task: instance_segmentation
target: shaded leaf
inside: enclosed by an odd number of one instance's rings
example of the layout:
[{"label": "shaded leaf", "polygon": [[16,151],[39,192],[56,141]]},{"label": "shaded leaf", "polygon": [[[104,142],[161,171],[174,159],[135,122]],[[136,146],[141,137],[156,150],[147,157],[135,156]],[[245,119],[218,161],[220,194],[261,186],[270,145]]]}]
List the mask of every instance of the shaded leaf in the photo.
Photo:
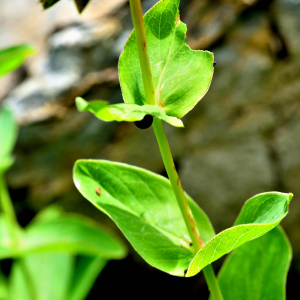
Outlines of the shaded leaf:
[{"label": "shaded leaf", "polygon": [[0,174],[7,170],[13,163],[14,160],[11,154],[17,138],[17,131],[18,133],[17,125],[12,112],[7,108],[6,107],[2,107],[1,109],[0,107],[0,138],[1,142],[0,151]]},{"label": "shaded leaf", "polygon": [[100,257],[90,257],[80,256],[78,259],[77,264],[74,271],[72,282],[68,298],[68,300],[84,300],[88,294],[98,276],[108,261]]},{"label": "shaded leaf", "polygon": [[145,105],[141,106],[134,104],[127,104],[123,103],[110,105],[107,101],[98,100],[94,101],[88,102],[78,96],[76,99],[76,104],[79,111],[89,111],[93,113],[96,117],[104,121],[122,121],[133,122],[142,120],[146,115],[151,115],[165,121],[170,124],[177,127],[183,127],[183,124],[181,120],[174,117],[167,116],[163,109],[157,106],[149,105]]},{"label": "shaded leaf", "polygon": [[265,235],[246,244],[235,250],[226,260],[219,274],[219,282],[222,293],[225,300],[254,300],[282,300],[286,299],[285,294],[286,279],[292,256],[292,251],[288,240],[285,234],[281,228],[276,227]]},{"label": "shaded leaf", "polygon": [[[213,74],[213,66],[214,58],[212,53],[207,51],[199,51],[191,50],[186,43],[186,25],[180,21],[178,8],[179,4],[179,0],[165,0],[159,2],[146,13],[145,20],[147,42],[155,92],[155,97],[157,105],[163,108],[168,115],[181,118],[193,108],[206,93],[209,87]],[[137,47],[135,34],[134,30],[127,42],[124,50],[120,57],[119,66],[119,71],[120,81],[125,103],[143,105],[146,103]]]},{"label": "shaded leaf", "polygon": [[81,13],[87,5],[88,4],[90,0],[74,0],[75,3],[79,13]]},{"label": "shaded leaf", "polygon": [[0,300],[8,300],[8,295],[9,295],[7,279],[6,278],[2,272],[0,268]]},{"label": "shaded leaf", "polygon": [[[7,237],[7,234],[1,237],[0,250],[0,258],[5,258],[22,256],[34,253],[47,252],[52,251],[74,253],[74,254],[99,255],[107,259],[118,259],[123,258],[126,254],[126,247],[115,236],[101,228],[99,225],[89,219],[82,216],[70,215],[66,215],[56,219],[51,219],[29,225],[21,236],[19,246],[15,249],[10,247],[9,241]],[[7,231],[4,228],[4,233]]]},{"label": "shaded leaf", "polygon": [[[124,164],[100,160],[78,160],[74,168],[74,183],[83,196],[99,209],[108,215],[117,225],[139,254],[151,265],[161,270],[174,275],[183,276],[194,256],[190,245],[191,241],[169,181],[163,177],[142,169]],[[210,239],[214,236],[213,228],[204,212],[187,196],[192,211],[201,236],[204,242]],[[96,189],[101,186],[101,195],[96,194]]]},{"label": "shaded leaf", "polygon": [[288,206],[293,196],[292,194],[287,194],[275,192],[270,192],[257,195],[249,199],[245,204],[233,227],[223,231],[210,240],[196,255],[189,267],[187,277],[195,275],[201,271],[206,266],[234,249],[251,240],[259,237],[266,233],[278,225],[288,212]]},{"label": "shaded leaf", "polygon": [[40,0],[40,2],[43,6],[45,10],[46,9],[52,6],[61,0]]},{"label": "shaded leaf", "polygon": [[27,57],[35,53],[35,49],[32,45],[24,44],[23,45],[19,45],[7,48],[0,50],[0,77],[14,70],[23,64],[23,63]]},{"label": "shaded leaf", "polygon": [[71,282],[74,262],[72,255],[67,254],[47,253],[42,254],[36,254],[27,256],[18,261],[14,262],[10,279],[9,291],[10,299],[17,300],[33,300],[32,293],[29,289],[28,281],[31,280],[36,299],[51,300],[63,300],[67,299],[68,288]]}]

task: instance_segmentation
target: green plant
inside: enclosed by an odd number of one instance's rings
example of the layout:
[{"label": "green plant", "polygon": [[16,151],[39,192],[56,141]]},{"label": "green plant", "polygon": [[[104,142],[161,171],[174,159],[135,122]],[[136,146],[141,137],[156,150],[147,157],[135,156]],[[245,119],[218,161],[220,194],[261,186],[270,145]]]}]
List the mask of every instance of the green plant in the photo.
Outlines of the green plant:
[{"label": "green plant", "polygon": [[[178,8],[179,0],[161,0],[143,16],[140,0],[129,0],[135,30],[131,33],[119,62],[119,76],[125,103],[110,105],[106,102],[99,100],[88,102],[81,98],[75,99],[79,111],[89,111],[103,121],[121,121],[136,122],[140,128],[153,127],[169,180],[145,170],[124,164],[100,160],[78,160],[74,168],[74,182],[81,194],[114,221],[139,254],[151,265],[165,272],[179,276],[193,276],[203,270],[213,300],[264,299],[280,300],[285,299],[284,287],[291,258],[291,249],[283,230],[277,226],[286,215],[293,195],[276,192],[270,192],[256,195],[246,202],[233,226],[216,235],[207,216],[183,190],[173,160],[163,126],[162,119],[173,126],[184,127],[180,119],[193,108],[208,90],[213,75],[214,59],[212,52],[191,50],[186,44],[186,27],[180,20]],[[217,280],[212,267],[211,263],[235,249],[227,259]],[[96,192],[101,187],[101,196]]]},{"label": "green plant", "polygon": [[[0,269],[0,300],[81,300],[85,298],[97,277],[106,264],[108,260],[124,258],[127,251],[125,246],[112,233],[108,232],[91,220],[85,217],[71,213],[65,213],[58,207],[54,206],[46,208],[35,217],[26,228],[21,228],[17,220],[11,200],[4,179],[4,173],[12,166],[14,159],[11,153],[17,137],[17,126],[11,111],[3,106],[0,110],[0,205],[2,212],[0,216],[0,260],[11,258],[14,260],[8,281]],[[4,74],[18,67],[23,61],[28,53],[32,53],[32,47],[26,45],[13,47],[0,51],[0,74]]]}]

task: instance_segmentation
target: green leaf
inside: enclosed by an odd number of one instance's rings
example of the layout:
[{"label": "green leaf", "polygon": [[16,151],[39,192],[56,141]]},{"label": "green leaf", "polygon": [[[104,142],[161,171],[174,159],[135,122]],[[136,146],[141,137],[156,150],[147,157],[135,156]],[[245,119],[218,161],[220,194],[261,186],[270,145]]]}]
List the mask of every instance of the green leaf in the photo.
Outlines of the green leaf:
[{"label": "green leaf", "polygon": [[52,300],[63,300],[67,299],[68,288],[71,282],[74,262],[72,255],[66,254],[49,253],[39,254],[26,256],[21,260],[14,262],[10,280],[10,299],[17,300],[34,300],[31,295],[28,283],[30,280],[36,295],[35,299]]},{"label": "green leaf", "polygon": [[246,244],[235,250],[226,260],[219,274],[219,282],[222,293],[225,300],[278,300],[282,300],[286,299],[285,294],[286,279],[292,256],[292,252],[290,244],[285,234],[281,228],[276,227],[265,235]]},{"label": "green leaf", "polygon": [[79,13],[81,13],[87,5],[88,4],[90,0],[74,0],[75,3]]},{"label": "green leaf", "polygon": [[[139,254],[151,265],[165,272],[179,276],[184,276],[184,272],[188,267],[194,256],[190,245],[191,241],[169,181],[163,177],[142,169],[124,164],[100,160],[78,160],[74,168],[74,181],[77,188],[85,198],[89,200],[94,206],[108,215],[117,225]],[[198,228],[204,242],[210,239],[214,236],[213,228],[204,212],[187,196],[192,211]],[[96,190],[101,187],[101,193],[99,196]]]},{"label": "green leaf", "polygon": [[18,130],[17,125],[12,112],[7,108],[6,107],[2,107],[1,109],[0,107],[0,138],[1,142],[0,153],[0,174],[4,172],[12,165],[14,160],[11,154],[17,138],[17,134]]},{"label": "green leaf", "polygon": [[89,219],[82,216],[71,215],[69,214],[55,219],[51,218],[42,222],[35,222],[27,227],[20,237],[20,242],[18,248],[11,248],[7,236],[7,229],[2,230],[4,234],[0,242],[0,259],[27,255],[33,253],[55,251],[89,255],[100,255],[104,258],[109,259],[122,259],[126,254],[126,247],[115,236],[101,228],[99,225]]},{"label": "green leaf", "polygon": [[22,44],[24,45],[20,45],[7,48],[0,50],[0,77],[14,70],[23,64],[23,63],[27,57],[35,53],[35,50],[33,46],[26,44]]},{"label": "green leaf", "polygon": [[77,97],[76,100],[76,104],[79,111],[89,111],[95,115],[98,118],[104,121],[122,121],[133,122],[142,120],[146,115],[151,115],[165,121],[170,124],[177,127],[183,127],[183,122],[179,119],[166,115],[165,111],[161,107],[150,105],[145,105],[141,106],[134,104],[127,104],[123,103],[110,105],[107,101],[98,100],[89,102],[85,101],[83,98]]},{"label": "green leaf", "polygon": [[[207,51],[199,51],[191,50],[186,43],[186,25],[180,21],[178,8],[180,0],[162,0],[149,10],[145,16],[145,21],[148,49],[157,105],[163,108],[169,116],[180,118],[189,112],[199,101],[206,93],[210,85],[213,74],[213,66],[214,58],[212,53]],[[143,105],[146,103],[137,47],[135,32],[133,31],[127,42],[124,50],[120,57],[119,66],[119,71],[120,81],[125,103]]]},{"label": "green leaf", "polygon": [[74,271],[73,278],[68,298],[68,300],[84,300],[88,294],[92,287],[95,281],[102,270],[105,266],[107,262],[106,260],[100,257],[91,257],[79,256],[76,267]]},{"label": "green leaf", "polygon": [[187,277],[195,275],[201,271],[206,266],[234,249],[251,240],[259,237],[266,233],[278,225],[288,212],[288,206],[293,196],[292,194],[287,194],[275,192],[270,192],[257,195],[249,199],[245,204],[233,227],[223,231],[210,240],[196,255],[189,267]]}]

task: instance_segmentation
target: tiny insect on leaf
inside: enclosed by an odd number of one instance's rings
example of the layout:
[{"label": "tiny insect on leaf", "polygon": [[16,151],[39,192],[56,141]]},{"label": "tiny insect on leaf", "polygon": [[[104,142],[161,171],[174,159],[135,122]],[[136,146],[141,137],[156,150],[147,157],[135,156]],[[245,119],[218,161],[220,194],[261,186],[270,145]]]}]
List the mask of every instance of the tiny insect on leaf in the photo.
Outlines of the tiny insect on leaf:
[{"label": "tiny insect on leaf", "polygon": [[99,186],[96,190],[97,195],[100,196],[101,196],[101,187]]}]

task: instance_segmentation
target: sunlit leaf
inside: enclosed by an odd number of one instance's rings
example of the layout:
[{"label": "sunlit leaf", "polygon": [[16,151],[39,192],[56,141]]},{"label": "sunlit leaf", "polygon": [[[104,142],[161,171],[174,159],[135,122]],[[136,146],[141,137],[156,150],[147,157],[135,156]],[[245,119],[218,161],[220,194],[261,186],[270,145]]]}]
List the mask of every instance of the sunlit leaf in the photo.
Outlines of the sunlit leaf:
[{"label": "sunlit leaf", "polygon": [[23,45],[19,45],[7,48],[0,50],[0,77],[14,70],[23,64],[23,63],[27,57],[35,53],[35,49],[32,45],[24,44]]},{"label": "sunlit leaf", "polygon": [[285,291],[287,274],[291,260],[292,252],[289,242],[285,234],[281,228],[276,227],[265,235],[246,244],[235,250],[226,260],[219,274],[219,282],[222,293],[225,300],[254,300],[282,300],[286,299],[285,295]]},{"label": "sunlit leaf", "polygon": [[108,261],[100,257],[90,257],[80,256],[77,261],[76,267],[75,267],[68,299],[69,300],[84,300],[89,292],[98,276]]},{"label": "sunlit leaf", "polygon": [[[124,164],[100,160],[78,160],[74,168],[74,183],[83,196],[99,209],[108,215],[117,225],[139,254],[151,265],[161,270],[174,275],[183,276],[194,256],[190,246],[191,240],[169,181],[163,177],[142,169]],[[193,214],[202,239],[205,243],[214,236],[214,231],[207,217],[201,209],[187,196]],[[100,187],[101,191],[100,196],[96,191]]]},{"label": "sunlit leaf", "polygon": [[[145,16],[145,22],[148,48],[153,79],[155,90],[155,96],[157,105],[163,108],[168,115],[180,118],[190,111],[206,93],[209,87],[213,74],[213,66],[214,58],[212,53],[207,51],[200,51],[191,50],[186,43],[186,35],[187,27],[180,20],[178,8],[179,4],[179,0],[164,0],[159,2],[152,8],[148,12]],[[135,33],[134,31],[128,40],[119,62],[119,69],[120,81],[125,103],[143,105],[146,103],[137,47]]]},{"label": "sunlit leaf", "polygon": [[12,112],[7,108],[6,107],[2,107],[1,109],[0,107],[0,142],[0,174],[7,170],[12,164],[14,160],[11,154],[17,138],[17,125]]},{"label": "sunlit leaf", "polygon": [[288,206],[293,196],[292,194],[287,194],[275,192],[270,192],[257,195],[251,198],[246,202],[239,215],[233,227],[223,231],[217,235],[204,246],[196,255],[189,267],[187,277],[192,276],[200,272],[204,267],[247,242],[251,240],[259,237],[266,233],[278,225],[288,212]]},{"label": "sunlit leaf", "polygon": [[123,103],[110,105],[107,101],[98,100],[94,101],[88,102],[78,96],[76,99],[76,104],[79,111],[89,111],[95,115],[98,118],[104,121],[122,121],[133,122],[142,120],[146,115],[151,115],[160,119],[174,126],[179,127],[183,127],[183,123],[180,119],[166,115],[165,111],[161,107],[150,105],[145,105],[141,106],[134,104],[127,104]]}]

